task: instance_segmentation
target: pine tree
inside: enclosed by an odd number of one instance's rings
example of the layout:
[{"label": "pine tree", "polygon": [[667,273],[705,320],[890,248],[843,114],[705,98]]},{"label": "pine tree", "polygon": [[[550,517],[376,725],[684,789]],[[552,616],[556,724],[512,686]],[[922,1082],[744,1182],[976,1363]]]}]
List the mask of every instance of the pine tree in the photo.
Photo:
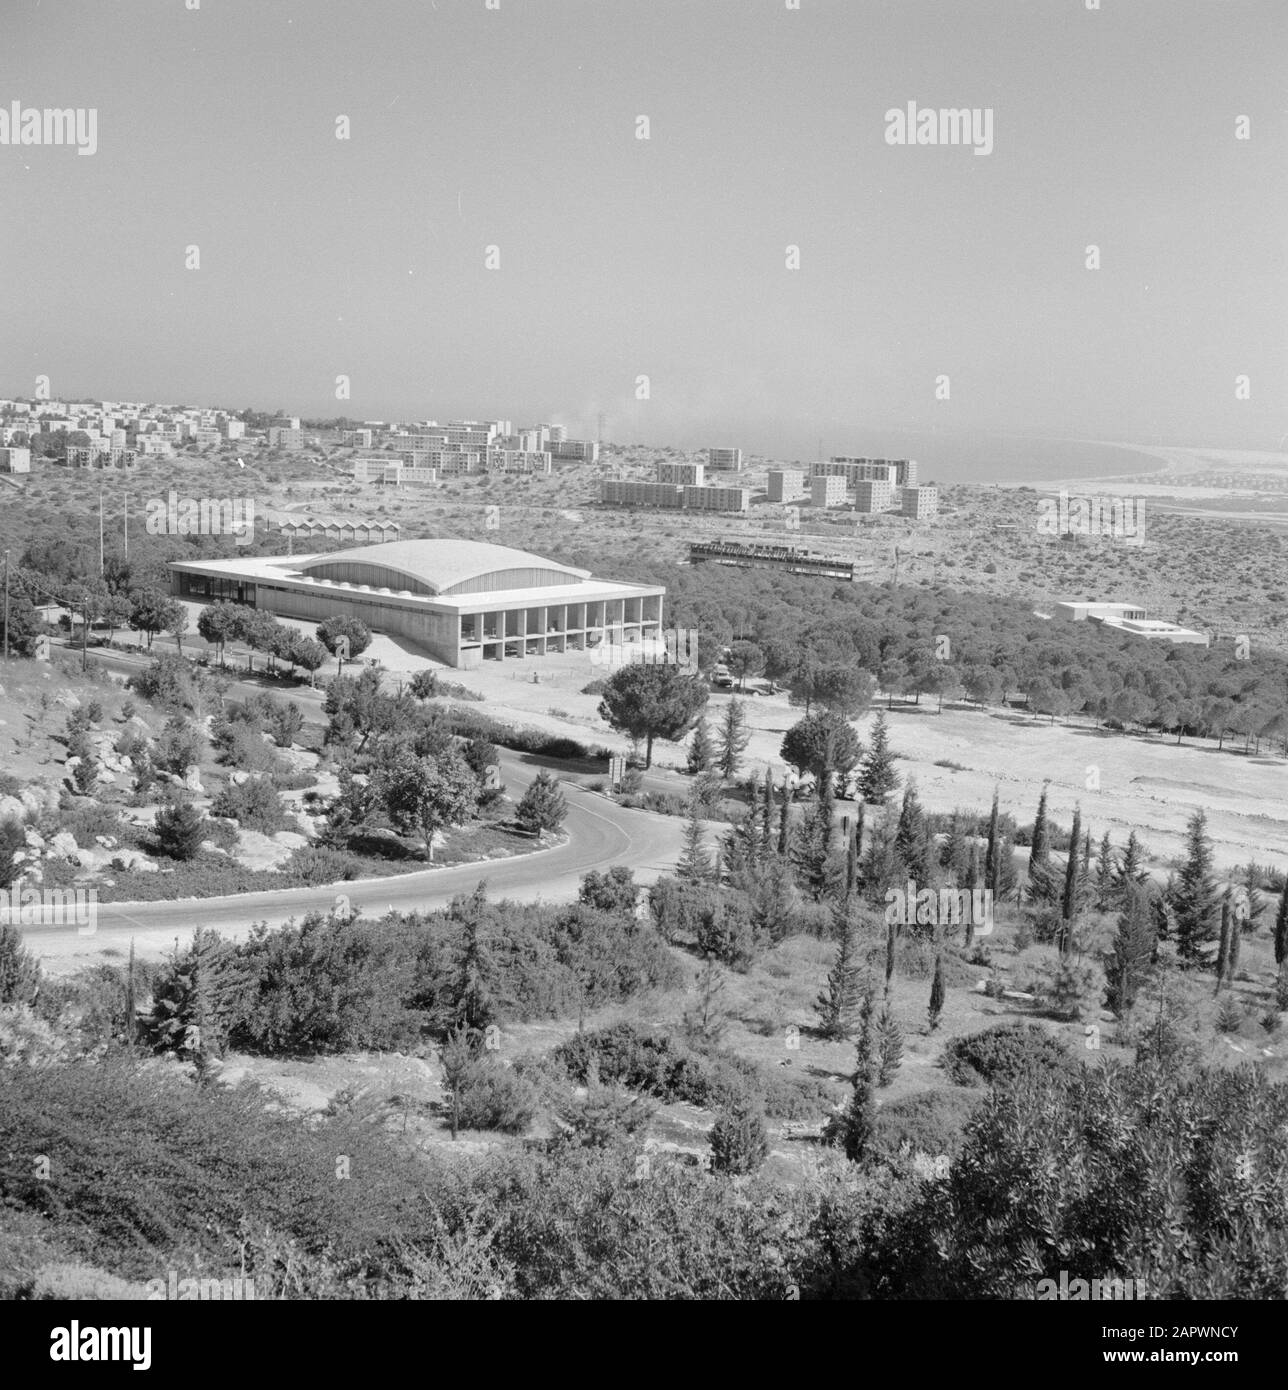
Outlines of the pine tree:
[{"label": "pine tree", "polygon": [[492,989],[495,967],[484,933],[488,909],[484,884],[480,883],[470,898],[457,900],[452,913],[461,923],[461,934],[457,947],[451,998],[454,1024],[469,1030],[483,1030],[496,1017]]},{"label": "pine tree", "polygon": [[928,887],[933,875],[929,839],[924,814],[917,796],[915,783],[910,777],[905,786],[898,826],[895,838],[895,848],[908,876],[917,882],[920,887]]},{"label": "pine tree", "polygon": [[1129,833],[1127,844],[1123,852],[1115,877],[1116,885],[1120,893],[1125,898],[1132,885],[1143,882],[1146,874],[1143,864],[1143,854],[1136,831],[1132,829]]},{"label": "pine tree", "polygon": [[945,990],[944,986],[942,952],[936,955],[934,974],[933,977],[928,1011],[929,1023],[929,1030],[933,1033],[938,1028],[945,1000]]},{"label": "pine tree", "polygon": [[1288,875],[1285,875],[1284,883],[1276,916],[1274,939],[1274,957],[1276,966],[1282,967],[1288,958]]},{"label": "pine tree", "polygon": [[690,742],[688,754],[688,771],[693,774],[705,773],[712,770],[715,762],[715,749],[709,724],[704,715],[696,725]]},{"label": "pine tree", "polygon": [[718,1112],[709,1136],[711,1151],[711,1171],[735,1176],[748,1175],[757,1171],[769,1154],[768,1136],[763,1113],[753,1101],[745,1096],[738,1096]]},{"label": "pine tree", "polygon": [[719,730],[717,756],[718,769],[726,780],[733,780],[737,775],[741,764],[742,756],[750,739],[750,732],[747,727],[743,701],[731,697],[726,706]]},{"label": "pine tree", "polygon": [[878,1076],[878,1087],[885,1088],[892,1084],[901,1064],[903,1047],[903,1035],[893,1011],[887,1003],[878,1014],[875,1025],[875,1041]]},{"label": "pine tree", "polygon": [[816,999],[815,1010],[820,1020],[820,1033],[828,1039],[847,1039],[853,1036],[862,1009],[864,972],[859,957],[857,926],[851,914],[839,905],[833,912],[833,920],[840,932],[836,955],[824,989]]},{"label": "pine tree", "polygon": [[188,860],[194,857],[200,848],[204,832],[205,821],[200,811],[189,803],[177,802],[159,810],[155,815],[154,826],[158,847],[161,853],[178,860]]},{"label": "pine tree", "polygon": [[527,788],[516,809],[515,822],[523,829],[533,834],[557,830],[565,817],[567,810],[566,801],[555,777],[543,768]]},{"label": "pine tree", "polygon": [[1148,891],[1139,883],[1127,890],[1126,902],[1118,921],[1112,951],[1105,961],[1108,1006],[1120,1019],[1131,1009],[1139,991],[1151,968],[1157,944],[1157,933]]},{"label": "pine tree", "polygon": [[886,957],[885,966],[884,997],[887,1001],[891,994],[896,965],[896,952],[899,927],[897,922],[892,920],[887,923]]},{"label": "pine tree", "polygon": [[1201,946],[1213,938],[1217,920],[1217,892],[1213,875],[1212,845],[1206,831],[1206,815],[1200,807],[1190,818],[1187,831],[1187,855],[1176,882],[1172,902],[1175,915],[1178,953],[1183,960],[1193,962],[1198,958]]},{"label": "pine tree", "polygon": [[833,816],[834,800],[825,784],[815,809],[799,829],[792,855],[799,876],[800,886],[816,901],[822,901],[832,888],[836,869],[831,856],[831,843],[834,830]]},{"label": "pine tree", "polygon": [[1238,912],[1235,911],[1232,898],[1231,907],[1231,931],[1227,964],[1227,983],[1233,985],[1239,965],[1243,927],[1243,922]]},{"label": "pine tree", "polygon": [[890,749],[886,713],[879,711],[874,720],[869,748],[861,763],[858,779],[858,790],[862,801],[874,804],[883,804],[888,796],[898,788],[900,779],[894,768],[894,756]]},{"label": "pine tree", "polygon": [[684,832],[684,845],[676,870],[677,876],[684,881],[697,884],[708,883],[712,878],[712,863],[705,847],[705,828],[700,813],[700,807],[696,797],[690,797],[689,810]]},{"label": "pine tree", "polygon": [[865,804],[860,800],[857,806],[856,821],[852,832],[847,835],[846,848],[846,863],[845,896],[847,901],[862,889],[862,881],[860,868],[865,817]]}]

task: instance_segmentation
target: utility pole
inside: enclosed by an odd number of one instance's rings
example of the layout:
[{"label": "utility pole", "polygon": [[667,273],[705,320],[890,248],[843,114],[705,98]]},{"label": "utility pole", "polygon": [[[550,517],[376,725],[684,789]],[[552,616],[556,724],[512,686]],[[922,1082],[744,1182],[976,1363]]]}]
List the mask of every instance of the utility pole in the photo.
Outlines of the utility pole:
[{"label": "utility pole", "polygon": [[124,555],[128,560],[128,493],[123,493],[124,511]]},{"label": "utility pole", "polygon": [[3,552],[4,564],[4,657],[7,663],[10,651],[9,596],[9,551],[7,547]]},{"label": "utility pole", "polygon": [[99,574],[101,578],[104,571],[104,534],[103,491],[100,487],[99,528]]}]

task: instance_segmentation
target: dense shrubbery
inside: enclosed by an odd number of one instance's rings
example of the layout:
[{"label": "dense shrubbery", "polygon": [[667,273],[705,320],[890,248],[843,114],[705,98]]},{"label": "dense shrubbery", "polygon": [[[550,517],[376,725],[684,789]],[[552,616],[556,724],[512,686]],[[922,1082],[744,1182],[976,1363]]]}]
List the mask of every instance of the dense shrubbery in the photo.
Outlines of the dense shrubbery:
[{"label": "dense shrubbery", "polygon": [[600,1030],[580,1033],[555,1052],[573,1078],[582,1082],[594,1071],[603,1082],[616,1082],[669,1103],[680,1101],[700,1106],[722,1106],[744,1099],[757,1100],[770,1117],[801,1118],[827,1108],[837,1097],[830,1088],[814,1077],[786,1076],[778,1068],[765,1068],[750,1060],[716,1048],[699,1050],[671,1034],[623,1023]]},{"label": "dense shrubbery", "polygon": [[944,1049],[943,1062],[947,1074],[960,1085],[1007,1084],[1033,1071],[1065,1076],[1076,1070],[1076,1062],[1061,1042],[1039,1026],[1027,1023],[1009,1023],[955,1039]]}]

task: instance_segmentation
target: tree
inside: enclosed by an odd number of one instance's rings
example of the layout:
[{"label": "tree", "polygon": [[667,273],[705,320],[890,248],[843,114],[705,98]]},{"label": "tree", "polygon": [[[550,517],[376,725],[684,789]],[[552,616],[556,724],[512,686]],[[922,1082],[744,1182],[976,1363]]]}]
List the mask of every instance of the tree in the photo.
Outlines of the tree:
[{"label": "tree", "polygon": [[1132,887],[1146,881],[1148,875],[1143,866],[1143,852],[1134,827],[1129,833],[1127,844],[1122,854],[1115,876],[1115,886],[1121,901],[1125,901]]},{"label": "tree", "polygon": [[200,848],[204,835],[205,819],[197,808],[186,802],[176,802],[159,810],[155,816],[154,829],[159,851],[171,858],[181,861],[191,860]]},{"label": "tree", "polygon": [[700,812],[700,806],[696,797],[690,797],[688,815],[685,826],[683,847],[676,871],[677,877],[686,882],[696,884],[708,883],[713,875],[712,863],[705,847],[705,828]]},{"label": "tree", "polygon": [[199,634],[204,640],[217,648],[220,664],[224,665],[226,644],[230,641],[240,640],[246,635],[249,610],[239,605],[224,601],[220,601],[203,607],[198,617],[197,628]]},{"label": "tree", "polygon": [[747,727],[745,709],[741,700],[730,699],[727,703],[719,728],[717,762],[720,773],[727,780],[735,779],[740,768],[742,756],[750,739],[750,732]]},{"label": "tree", "polygon": [[864,970],[860,960],[857,925],[849,912],[839,906],[833,913],[833,919],[840,931],[836,955],[823,991],[818,995],[814,1007],[820,1021],[820,1032],[824,1037],[835,1040],[847,1039],[853,1036],[861,1013],[864,994]]},{"label": "tree", "polygon": [[439,1048],[440,1061],[443,1069],[444,1085],[450,1096],[450,1128],[453,1141],[457,1139],[459,1129],[462,1098],[477,1070],[477,1053],[471,1029],[464,1022],[448,1031]]},{"label": "tree", "polygon": [[863,801],[874,804],[884,804],[886,798],[898,788],[900,779],[894,768],[894,756],[890,749],[887,719],[884,711],[878,711],[873,722],[870,744],[861,764],[858,781],[858,790]]},{"label": "tree", "polygon": [[928,1012],[929,1028],[932,1033],[938,1028],[945,1000],[945,990],[943,974],[943,959],[941,950],[936,956]]},{"label": "tree", "polygon": [[705,717],[698,720],[690,742],[688,757],[688,771],[693,774],[701,774],[709,771],[713,768],[716,756],[709,724]]},{"label": "tree", "polygon": [[737,679],[739,691],[745,689],[745,677],[758,674],[764,668],[765,658],[762,649],[751,641],[739,640],[732,643],[726,664],[730,674]]},{"label": "tree", "polygon": [[651,767],[654,738],[681,739],[704,708],[708,698],[708,688],[700,677],[683,674],[678,665],[632,663],[615,672],[606,684],[598,713],[614,730],[646,741],[645,768]]},{"label": "tree", "polygon": [[187,951],[176,950],[153,988],[153,1006],[148,1025],[154,1045],[160,1050],[173,1052],[194,1062],[199,1083],[207,1079],[212,1059],[223,1055],[235,1017],[244,977],[233,949],[214,932],[197,927]]},{"label": "tree", "polygon": [[41,970],[38,960],[25,946],[21,931],[6,916],[0,923],[0,1005],[29,1003],[37,996],[41,979]]},{"label": "tree", "polygon": [[419,757],[403,752],[377,771],[374,779],[381,801],[396,831],[401,834],[415,835],[422,841],[427,857],[433,862],[433,836],[445,826],[461,823],[476,811],[479,792],[477,779],[458,752],[451,750],[438,757]]},{"label": "tree", "polygon": [[895,837],[895,849],[907,875],[923,887],[929,886],[932,876],[932,862],[931,845],[923,811],[916,793],[915,783],[910,777],[905,786],[900,815]]},{"label": "tree", "polygon": [[784,737],[780,751],[782,758],[802,774],[812,774],[820,787],[827,776],[848,774],[859,760],[861,748],[857,735],[849,723],[837,715],[823,713],[808,715],[790,728]]},{"label": "tree", "polygon": [[438,678],[435,672],[429,669],[421,669],[414,674],[408,686],[409,693],[415,698],[422,701],[434,698],[439,694]]},{"label": "tree", "polygon": [[1276,916],[1274,935],[1274,957],[1276,965],[1282,968],[1288,957],[1288,875],[1285,875],[1284,883]]},{"label": "tree", "polygon": [[8,888],[17,876],[19,867],[15,855],[26,848],[26,837],[23,825],[17,818],[11,817],[0,822],[0,888]]},{"label": "tree", "polygon": [[984,866],[984,887],[993,891],[995,899],[1000,896],[1002,846],[1000,842],[1000,823],[999,790],[996,786],[991,807],[986,844]]},{"label": "tree", "polygon": [[[44,624],[31,600],[22,593],[11,593],[9,600],[8,622],[8,647],[11,655],[30,657],[34,655],[36,638],[44,628]],[[4,610],[0,607],[0,651],[3,651],[4,630]]]},{"label": "tree", "polygon": [[169,610],[165,630],[169,634],[174,637],[179,655],[182,656],[182,641],[189,629],[189,620],[187,608],[181,603],[176,603],[173,609]]},{"label": "tree", "polygon": [[1029,868],[1030,876],[1047,865],[1050,851],[1050,839],[1047,815],[1047,788],[1049,784],[1044,782],[1032,831],[1029,860]]},{"label": "tree", "polygon": [[324,664],[327,658],[327,650],[323,644],[297,633],[288,643],[283,655],[291,665],[303,667],[309,674],[310,686],[314,686],[315,674]]},{"label": "tree", "polygon": [[1200,808],[1193,813],[1188,823],[1186,858],[1178,876],[1172,896],[1178,953],[1184,961],[1193,962],[1198,957],[1200,947],[1211,940],[1215,933],[1218,896],[1213,875],[1213,856],[1211,842],[1206,833],[1206,813]]},{"label": "tree", "polygon": [[515,814],[516,823],[525,831],[532,834],[557,830],[566,816],[567,806],[557,778],[543,768],[528,787],[520,801]]},{"label": "tree", "polygon": [[760,1168],[769,1153],[768,1137],[763,1113],[753,1101],[740,1095],[728,1103],[718,1112],[709,1136],[712,1171],[737,1176],[752,1174]]},{"label": "tree", "polygon": [[[355,618],[338,615],[332,615],[319,624],[315,632],[316,639],[334,656],[340,651],[342,641],[347,640],[347,659],[355,659],[370,645],[372,634],[367,625]],[[341,669],[346,658],[340,658]]]},{"label": "tree", "polygon": [[289,749],[302,729],[304,721],[302,712],[296,704],[290,701],[283,703],[274,702],[268,716],[268,722],[274,741],[279,748]]},{"label": "tree", "polygon": [[1123,912],[1119,917],[1112,950],[1105,961],[1107,991],[1106,1004],[1120,1019],[1132,1008],[1138,993],[1150,970],[1157,944],[1157,933],[1150,905],[1150,894],[1141,884],[1135,884],[1128,888]]},{"label": "tree", "polygon": [[1085,892],[1081,854],[1081,808],[1076,806],[1072,827],[1061,902],[1061,925],[1059,942],[1061,954],[1067,954],[1073,950],[1075,921],[1084,904]]},{"label": "tree", "polygon": [[704,964],[696,979],[697,999],[684,1013],[685,1031],[712,1045],[719,1044],[727,1026],[728,1011],[723,1002],[725,980],[715,954],[708,950],[704,955]]},{"label": "tree", "polygon": [[495,965],[484,934],[489,911],[484,883],[480,882],[471,896],[454,899],[448,914],[460,924],[460,934],[456,946],[450,993],[453,1020],[456,1026],[474,1030],[483,1030],[493,1021],[496,1012],[493,993]]},{"label": "tree", "polygon": [[896,1018],[889,1004],[884,1004],[875,1021],[875,1043],[878,1087],[885,1088],[892,1084],[901,1064],[903,1047],[903,1035]]},{"label": "tree", "polygon": [[637,901],[637,889],[631,868],[616,864],[605,873],[590,871],[582,877],[579,888],[578,902],[601,911],[615,913],[633,920]]}]

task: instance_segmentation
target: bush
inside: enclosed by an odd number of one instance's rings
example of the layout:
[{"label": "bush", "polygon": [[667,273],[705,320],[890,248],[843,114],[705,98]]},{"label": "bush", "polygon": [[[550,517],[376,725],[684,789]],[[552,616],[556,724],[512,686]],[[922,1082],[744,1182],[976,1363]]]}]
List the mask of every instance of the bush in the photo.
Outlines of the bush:
[{"label": "bush", "polygon": [[769,1153],[768,1137],[763,1115],[754,1104],[739,1100],[721,1108],[709,1135],[712,1171],[735,1175],[746,1175],[757,1172]]},{"label": "bush", "polygon": [[920,1092],[886,1104],[877,1112],[876,1139],[879,1147],[892,1154],[907,1149],[934,1157],[941,1155],[954,1156],[961,1146],[964,1128],[980,1099],[978,1092],[958,1090],[937,1090]]},{"label": "bush", "polygon": [[281,798],[270,780],[264,777],[251,777],[239,784],[227,784],[213,799],[211,809],[213,815],[235,819],[241,826],[268,834],[273,834],[287,825],[287,813]]},{"label": "bush", "polygon": [[192,859],[198,851],[204,836],[204,817],[196,808],[186,803],[174,803],[157,811],[155,822],[155,835],[159,851],[167,856],[181,861]]},{"label": "bush", "polygon": [[1078,1066],[1069,1052],[1057,1039],[1037,1025],[1017,1022],[999,1025],[981,1032],[952,1040],[944,1049],[943,1064],[950,1078],[959,1085],[1007,1084],[1030,1072],[1066,1077],[1075,1074]]},{"label": "bush", "polygon": [[361,866],[353,856],[329,847],[308,845],[296,848],[285,866],[286,871],[301,878],[306,884],[317,886],[357,879],[361,871]]},{"label": "bush", "polygon": [[532,1083],[521,1074],[496,1062],[480,1061],[461,1088],[459,1099],[459,1126],[468,1129],[490,1130],[513,1134],[523,1133],[531,1124],[537,1111],[537,1093]]}]

